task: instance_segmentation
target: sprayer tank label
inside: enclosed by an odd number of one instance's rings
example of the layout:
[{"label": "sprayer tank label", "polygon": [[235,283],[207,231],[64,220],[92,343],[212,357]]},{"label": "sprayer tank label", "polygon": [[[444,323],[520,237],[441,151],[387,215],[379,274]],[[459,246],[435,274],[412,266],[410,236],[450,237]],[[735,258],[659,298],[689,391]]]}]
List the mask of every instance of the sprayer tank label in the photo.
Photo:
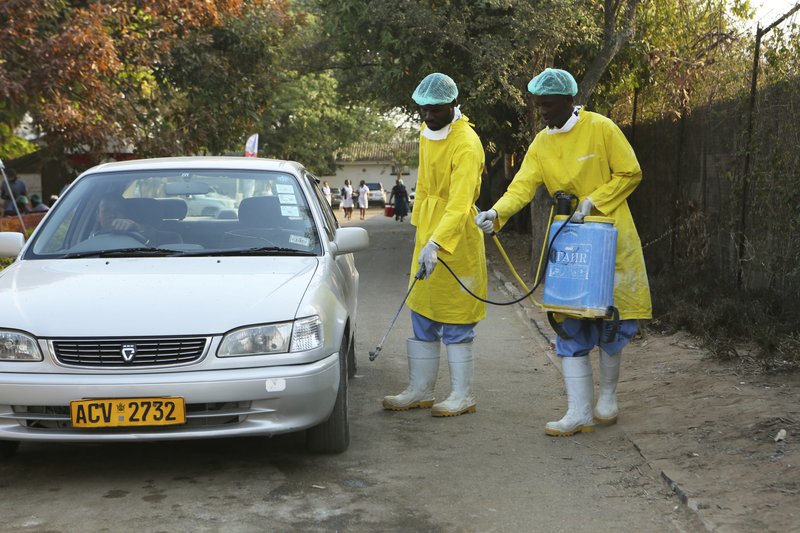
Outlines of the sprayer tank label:
[{"label": "sprayer tank label", "polygon": [[560,249],[555,249],[551,251],[550,261],[548,271],[548,276],[556,278],[577,279],[588,279],[591,254],[591,244],[579,244],[566,246]]}]

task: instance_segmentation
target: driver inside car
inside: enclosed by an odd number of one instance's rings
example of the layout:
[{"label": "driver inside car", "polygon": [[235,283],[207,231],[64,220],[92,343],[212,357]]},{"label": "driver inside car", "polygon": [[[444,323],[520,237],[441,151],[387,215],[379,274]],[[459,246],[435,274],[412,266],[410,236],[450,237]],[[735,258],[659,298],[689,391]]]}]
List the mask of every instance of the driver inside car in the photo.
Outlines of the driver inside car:
[{"label": "driver inside car", "polygon": [[98,232],[136,232],[145,235],[147,229],[142,225],[132,220],[126,216],[122,198],[110,198],[103,198],[100,202],[98,209]]},{"label": "driver inside car", "polygon": [[[182,242],[181,236],[177,233],[168,231],[163,231],[133,220],[131,209],[146,217],[148,210],[152,216],[156,201],[151,199],[139,198],[127,200],[121,197],[105,197],[99,203],[97,215],[97,228],[93,235],[105,233],[124,233],[149,246],[159,246],[167,244],[176,244]],[[136,208],[127,202],[137,202]]]}]

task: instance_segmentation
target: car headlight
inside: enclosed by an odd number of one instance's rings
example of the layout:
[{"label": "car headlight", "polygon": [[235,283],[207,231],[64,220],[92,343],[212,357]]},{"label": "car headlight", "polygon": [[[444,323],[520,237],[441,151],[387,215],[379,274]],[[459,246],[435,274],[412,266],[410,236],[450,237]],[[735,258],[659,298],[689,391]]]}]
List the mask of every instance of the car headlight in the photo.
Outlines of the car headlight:
[{"label": "car headlight", "polygon": [[0,361],[42,361],[43,358],[36,341],[33,337],[19,332],[0,330]]},{"label": "car headlight", "polygon": [[291,352],[307,351],[318,347],[323,344],[323,338],[322,323],[318,315],[310,317],[296,320],[293,335],[292,333]]},{"label": "car headlight", "polygon": [[318,316],[314,316],[290,322],[262,325],[248,327],[233,331],[225,335],[216,354],[220,357],[227,357],[261,355],[301,351],[312,349],[322,345],[322,332],[321,321]]}]

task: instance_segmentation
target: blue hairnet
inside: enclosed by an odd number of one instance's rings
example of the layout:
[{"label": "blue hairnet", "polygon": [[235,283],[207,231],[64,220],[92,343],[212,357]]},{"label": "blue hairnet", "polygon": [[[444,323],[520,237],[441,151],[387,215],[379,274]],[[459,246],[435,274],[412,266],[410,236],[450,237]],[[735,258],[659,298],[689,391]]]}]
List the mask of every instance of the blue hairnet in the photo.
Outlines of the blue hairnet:
[{"label": "blue hairnet", "polygon": [[458,90],[454,81],[447,75],[440,73],[431,73],[422,80],[413,93],[412,98],[419,106],[432,105],[448,104],[456,100],[458,94]]},{"label": "blue hairnet", "polygon": [[575,96],[578,91],[577,83],[574,78],[569,72],[559,69],[547,68],[530,80],[527,87],[528,91],[533,94],[538,96],[545,95],[564,95]]}]

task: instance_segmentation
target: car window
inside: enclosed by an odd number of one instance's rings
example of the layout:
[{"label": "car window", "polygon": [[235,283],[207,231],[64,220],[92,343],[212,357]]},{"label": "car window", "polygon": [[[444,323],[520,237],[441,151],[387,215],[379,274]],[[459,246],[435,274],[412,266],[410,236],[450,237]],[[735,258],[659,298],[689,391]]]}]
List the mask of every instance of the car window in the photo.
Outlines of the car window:
[{"label": "car window", "polygon": [[368,188],[372,191],[379,191],[383,189],[382,184],[378,183],[367,183]]},{"label": "car window", "polygon": [[309,182],[309,186],[314,190],[317,198],[317,201],[323,214],[323,222],[330,241],[335,238],[335,233],[338,223],[333,212],[332,207],[324,196],[319,185],[319,180],[309,173],[306,173],[306,177]]},{"label": "car window", "polygon": [[163,255],[187,255],[253,253],[320,254],[321,248],[314,218],[305,194],[296,177],[291,173],[250,170],[164,170],[154,170],[96,173],[79,178],[55,206],[28,249],[27,258],[82,257],[129,250],[132,255],[152,250]]}]

